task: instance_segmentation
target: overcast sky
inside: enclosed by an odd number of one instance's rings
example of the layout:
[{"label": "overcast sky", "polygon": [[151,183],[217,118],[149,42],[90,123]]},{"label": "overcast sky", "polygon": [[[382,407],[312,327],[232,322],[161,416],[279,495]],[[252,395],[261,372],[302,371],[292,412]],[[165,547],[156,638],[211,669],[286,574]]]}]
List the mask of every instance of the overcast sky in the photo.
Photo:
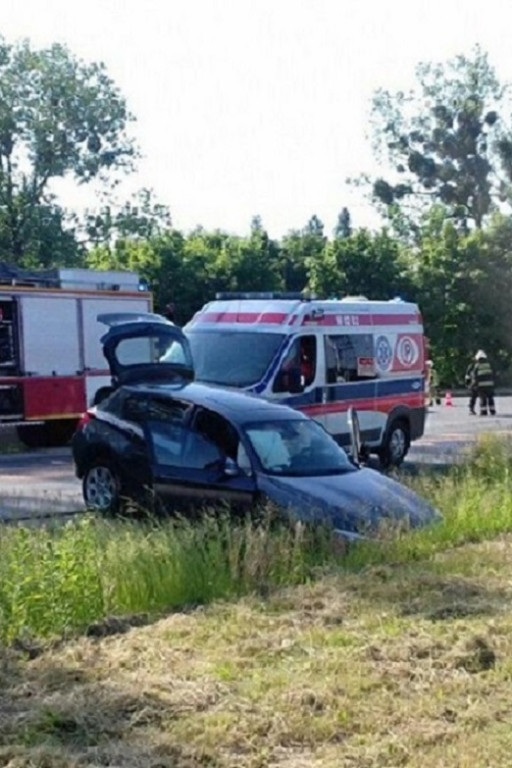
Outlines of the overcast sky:
[{"label": "overcast sky", "polygon": [[377,87],[406,88],[413,82],[414,68],[419,61],[443,61],[459,53],[469,53],[477,42],[489,53],[501,79],[512,81],[510,33],[512,26],[512,0],[371,0],[84,0],[2,0],[1,32],[9,42],[28,37],[35,48],[60,41],[81,59],[103,61],[137,119],[134,130],[144,157],[137,175],[122,187],[123,194],[144,186],[153,188],[159,201],[170,207],[174,225],[186,231],[197,225],[247,234],[253,215],[259,215],[271,236],[279,238],[292,228],[301,228],[316,213],[330,235],[342,206],[349,206],[354,226],[371,225],[376,220],[361,196],[345,184],[346,178],[374,168],[367,128],[372,93]]}]

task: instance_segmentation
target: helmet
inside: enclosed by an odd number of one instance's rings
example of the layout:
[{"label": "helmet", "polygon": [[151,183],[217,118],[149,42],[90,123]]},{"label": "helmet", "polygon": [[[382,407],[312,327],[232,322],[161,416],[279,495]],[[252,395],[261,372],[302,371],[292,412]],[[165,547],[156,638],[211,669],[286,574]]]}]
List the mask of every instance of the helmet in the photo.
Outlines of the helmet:
[{"label": "helmet", "polygon": [[429,367],[433,367],[433,361],[429,359],[429,360],[426,361],[427,366]]},{"label": "helmet", "polygon": [[478,350],[478,351],[475,356],[475,360],[479,360],[486,359],[487,356],[483,350]]}]

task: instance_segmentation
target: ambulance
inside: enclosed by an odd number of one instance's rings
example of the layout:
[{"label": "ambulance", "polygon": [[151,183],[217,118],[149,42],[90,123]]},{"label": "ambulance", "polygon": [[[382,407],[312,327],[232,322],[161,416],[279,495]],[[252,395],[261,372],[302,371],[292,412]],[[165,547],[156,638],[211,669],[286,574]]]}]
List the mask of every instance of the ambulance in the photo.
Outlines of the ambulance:
[{"label": "ambulance", "polygon": [[367,452],[377,454],[383,466],[398,466],[406,456],[412,441],[423,436],[426,413],[425,385],[426,377],[425,342],[421,313],[417,305],[397,298],[389,301],[373,301],[361,296],[327,300],[308,299],[300,295],[272,293],[217,294],[216,300],[205,305],[184,328],[192,349],[196,380],[225,387],[239,388],[299,409],[322,424],[342,446],[349,447],[351,436],[349,410],[357,412],[363,442]]}]

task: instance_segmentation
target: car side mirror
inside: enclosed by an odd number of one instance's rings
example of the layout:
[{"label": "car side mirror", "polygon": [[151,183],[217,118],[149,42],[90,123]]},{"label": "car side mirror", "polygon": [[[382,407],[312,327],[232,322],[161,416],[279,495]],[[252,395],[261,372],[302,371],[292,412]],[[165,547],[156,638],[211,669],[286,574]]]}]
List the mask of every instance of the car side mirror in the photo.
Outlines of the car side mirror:
[{"label": "car side mirror", "polygon": [[225,460],[223,470],[224,474],[229,477],[235,477],[239,475],[241,471],[238,465],[234,459],[227,457]]}]

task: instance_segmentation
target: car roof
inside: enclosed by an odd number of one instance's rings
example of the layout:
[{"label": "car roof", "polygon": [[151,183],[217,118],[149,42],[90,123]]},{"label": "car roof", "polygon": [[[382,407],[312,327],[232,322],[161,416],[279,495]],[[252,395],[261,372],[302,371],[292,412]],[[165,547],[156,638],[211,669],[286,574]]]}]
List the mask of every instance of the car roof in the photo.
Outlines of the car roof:
[{"label": "car roof", "polygon": [[139,384],[122,386],[125,391],[140,392],[156,395],[163,395],[186,401],[192,404],[211,409],[231,420],[241,423],[252,421],[279,419],[307,419],[304,415],[288,406],[270,402],[258,396],[234,390],[198,383]]}]

